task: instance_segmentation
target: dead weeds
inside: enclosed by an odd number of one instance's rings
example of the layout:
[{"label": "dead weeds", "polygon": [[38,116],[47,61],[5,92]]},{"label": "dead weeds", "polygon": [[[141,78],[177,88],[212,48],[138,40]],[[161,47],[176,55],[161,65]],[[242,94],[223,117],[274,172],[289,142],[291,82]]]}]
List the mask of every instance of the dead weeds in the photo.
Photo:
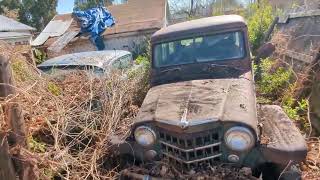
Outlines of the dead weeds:
[{"label": "dead weeds", "polygon": [[[13,67],[13,72],[15,83],[16,94],[2,101],[2,105],[12,101],[20,103],[24,111],[26,124],[27,128],[29,149],[22,149],[21,152],[25,158],[33,162],[36,168],[36,171],[40,179],[51,179],[54,177],[64,179],[108,179],[113,178],[119,174],[112,169],[107,170],[103,168],[103,159],[113,153],[109,151],[110,144],[110,137],[117,135],[123,138],[129,133],[132,120],[137,114],[142,99],[145,92],[141,92],[141,82],[144,81],[145,74],[141,73],[133,78],[124,79],[121,72],[116,72],[109,76],[100,79],[90,75],[85,72],[73,72],[62,78],[54,79],[49,76],[39,73],[34,66],[27,61],[25,57],[18,53],[24,48],[14,49],[2,42],[1,49],[6,49],[7,57],[10,57],[10,62]],[[5,128],[5,124],[1,120],[0,128]],[[136,94],[142,95],[137,99]]]}]

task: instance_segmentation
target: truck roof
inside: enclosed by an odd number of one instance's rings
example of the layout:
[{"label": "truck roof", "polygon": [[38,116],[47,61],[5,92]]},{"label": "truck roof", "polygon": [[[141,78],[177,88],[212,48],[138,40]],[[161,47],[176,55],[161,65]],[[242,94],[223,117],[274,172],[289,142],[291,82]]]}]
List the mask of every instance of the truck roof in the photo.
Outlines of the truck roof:
[{"label": "truck roof", "polygon": [[246,27],[246,23],[243,17],[242,17],[238,15],[225,15],[221,16],[217,16],[199,19],[180,23],[169,26],[161,29],[154,34],[153,35],[150,42],[155,43],[162,42],[175,39],[180,39],[184,37],[189,37],[195,34],[196,33],[206,33],[206,34],[211,32],[235,28],[241,28]]}]

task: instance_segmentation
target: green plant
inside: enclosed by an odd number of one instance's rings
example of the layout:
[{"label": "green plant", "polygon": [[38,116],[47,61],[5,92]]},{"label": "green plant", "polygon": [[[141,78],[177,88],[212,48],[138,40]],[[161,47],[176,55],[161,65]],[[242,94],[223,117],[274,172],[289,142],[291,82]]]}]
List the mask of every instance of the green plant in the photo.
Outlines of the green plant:
[{"label": "green plant", "polygon": [[[287,97],[284,101],[282,105],[283,108],[286,113],[290,119],[296,120],[297,121],[301,121],[303,125],[304,124],[306,123],[305,117],[308,110],[309,104],[307,100],[305,99],[301,99],[303,100],[298,101],[292,97]],[[303,126],[306,127],[306,125]]]},{"label": "green plant", "polygon": [[294,81],[292,69],[282,66],[275,61],[269,58],[261,60],[260,68],[261,66],[261,79],[257,83],[258,96],[257,99],[258,103],[263,104],[280,104],[283,109],[290,119],[294,120],[300,125],[301,129],[305,130],[310,127],[307,118],[307,114],[309,105],[307,99],[295,98],[295,91],[298,87],[298,83]]},{"label": "green plant", "polygon": [[275,100],[281,96],[286,89],[290,86],[292,79],[292,75],[293,75],[292,71],[283,67],[279,67],[274,70],[272,69],[274,65],[274,61],[269,58],[261,60],[261,72],[262,70],[261,78],[262,79],[257,82],[258,86],[258,92],[266,97],[273,97],[273,100]]},{"label": "green plant", "polygon": [[60,87],[59,87],[55,84],[53,82],[49,82],[48,85],[48,91],[54,95],[57,96],[61,95],[61,91]]},{"label": "green plant", "polygon": [[27,142],[30,148],[33,152],[41,153],[45,153],[46,151],[46,144],[38,141],[31,136],[27,138]]},{"label": "green plant", "polygon": [[293,107],[296,100],[292,97],[288,97],[284,102],[282,106],[283,109],[286,113],[290,119],[297,120],[299,119],[298,108],[299,107]]},{"label": "green plant", "polygon": [[137,56],[137,57],[135,60],[135,64],[139,66],[133,67],[135,68],[130,69],[128,74],[129,78],[132,78],[138,75],[143,75],[144,80],[145,78],[145,83],[148,83],[149,79],[149,74],[151,67],[151,48],[150,41],[146,41],[146,44],[148,44],[148,46],[145,50],[145,52]]},{"label": "green plant", "polygon": [[16,80],[24,82],[24,81],[31,80],[33,78],[30,72],[27,68],[26,65],[27,67],[26,63],[20,60],[16,60],[18,61],[14,61],[11,65],[13,73],[13,75],[15,79]]},{"label": "green plant", "polygon": [[39,170],[41,171],[40,172],[42,175],[43,176],[47,179],[54,179],[54,174],[55,176],[54,170],[49,168],[43,168]]},{"label": "green plant", "polygon": [[46,60],[47,56],[45,52],[41,50],[37,49],[34,50],[34,54],[36,61],[35,59],[36,63],[36,64],[40,64]]},{"label": "green plant", "polygon": [[148,66],[150,65],[150,58],[146,56],[142,55],[139,55],[136,59],[135,61],[137,63],[135,64]]},{"label": "green plant", "polygon": [[263,43],[264,35],[273,21],[274,17],[274,15],[272,7],[267,0],[261,0],[260,3],[254,3],[250,4],[249,9],[249,13],[245,14],[243,14],[246,18],[248,22],[249,39],[252,46],[253,51],[254,51]]}]

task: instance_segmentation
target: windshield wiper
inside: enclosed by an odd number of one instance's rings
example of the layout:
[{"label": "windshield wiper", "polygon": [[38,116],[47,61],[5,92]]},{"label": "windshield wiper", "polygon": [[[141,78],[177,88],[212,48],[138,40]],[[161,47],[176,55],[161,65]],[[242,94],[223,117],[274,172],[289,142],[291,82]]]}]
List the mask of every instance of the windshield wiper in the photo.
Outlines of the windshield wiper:
[{"label": "windshield wiper", "polygon": [[159,73],[166,73],[170,72],[181,71],[181,68],[179,67],[175,68],[174,68],[163,70]]},{"label": "windshield wiper", "polygon": [[243,71],[243,69],[236,67],[228,65],[214,64],[210,64],[211,68],[220,67],[227,68],[231,68],[239,71]]}]

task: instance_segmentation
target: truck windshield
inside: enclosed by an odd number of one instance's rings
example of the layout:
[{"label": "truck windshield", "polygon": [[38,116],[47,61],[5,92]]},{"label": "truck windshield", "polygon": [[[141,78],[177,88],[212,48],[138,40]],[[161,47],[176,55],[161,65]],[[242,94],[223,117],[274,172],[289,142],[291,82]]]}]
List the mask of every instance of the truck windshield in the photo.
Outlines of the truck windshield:
[{"label": "truck windshield", "polygon": [[161,67],[193,63],[198,63],[224,60],[244,58],[245,54],[245,47],[242,32],[230,32],[228,33],[221,34],[202,36],[193,38],[189,38],[160,44],[157,44],[154,49],[154,63],[155,67]]}]

